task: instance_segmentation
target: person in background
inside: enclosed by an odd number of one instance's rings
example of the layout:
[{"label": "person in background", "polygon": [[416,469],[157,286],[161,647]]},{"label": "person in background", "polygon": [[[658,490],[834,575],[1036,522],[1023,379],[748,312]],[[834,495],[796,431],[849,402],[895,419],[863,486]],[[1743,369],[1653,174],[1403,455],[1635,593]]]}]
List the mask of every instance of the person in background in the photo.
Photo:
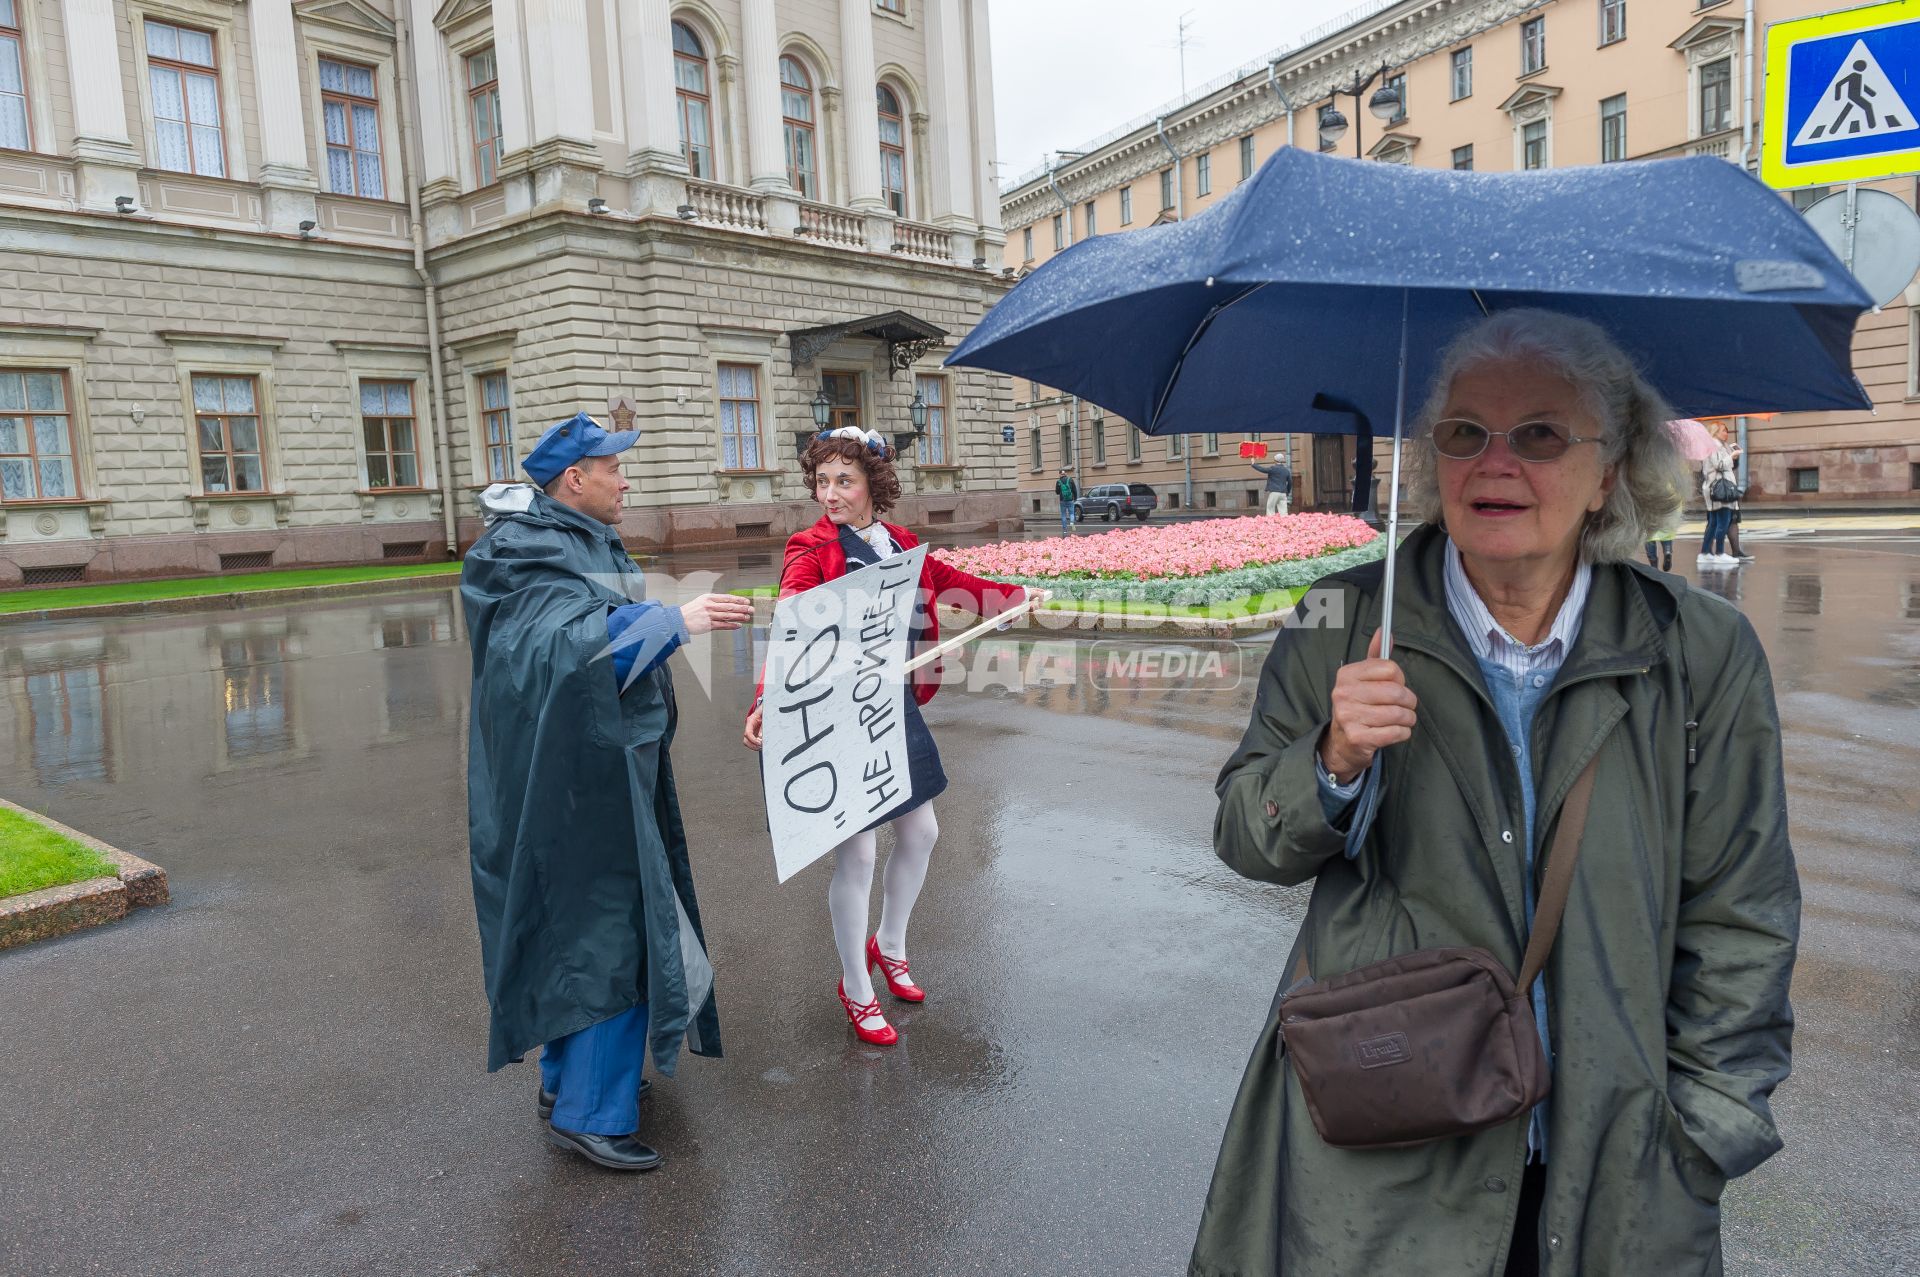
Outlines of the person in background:
[{"label": "person in background", "polygon": [[1734,566],[1739,560],[1726,552],[1727,533],[1738,504],[1737,446],[1729,448],[1725,424],[1716,424],[1712,429],[1720,445],[1703,463],[1701,492],[1707,506],[1708,515],[1697,563],[1706,566]]},{"label": "person in background", "polygon": [[1071,534],[1078,515],[1077,505],[1079,496],[1077,484],[1068,471],[1062,469],[1055,486],[1060,505],[1060,516],[1063,534]]},{"label": "person in background", "polygon": [[1253,468],[1265,475],[1265,496],[1264,511],[1266,515],[1285,515],[1289,513],[1290,499],[1293,476],[1290,468],[1283,459],[1266,466],[1256,460],[1252,462]]},{"label": "person in background", "polygon": [[1652,533],[1646,543],[1644,550],[1649,566],[1658,570],[1671,572],[1672,568],[1672,550],[1675,534],[1672,528],[1663,528]]},{"label": "person in background", "polygon": [[638,431],[608,432],[584,412],[545,431],[522,466],[539,486],[494,484],[481,497],[488,527],[466,556],[460,587],[474,660],[468,757],[470,860],[491,1026],[489,1072],[544,1046],[538,1107],[549,1142],[608,1169],[645,1172],[662,1164],[660,1154],[636,1138],[646,1056],[671,1077],[683,1042],[695,1055],[721,1054],[713,984],[669,757],[678,715],[666,658],[694,635],[739,628],[753,617],[749,600],[708,593],[676,607],[641,598],[641,576],[616,531],[629,486],[617,455],[634,444]]}]

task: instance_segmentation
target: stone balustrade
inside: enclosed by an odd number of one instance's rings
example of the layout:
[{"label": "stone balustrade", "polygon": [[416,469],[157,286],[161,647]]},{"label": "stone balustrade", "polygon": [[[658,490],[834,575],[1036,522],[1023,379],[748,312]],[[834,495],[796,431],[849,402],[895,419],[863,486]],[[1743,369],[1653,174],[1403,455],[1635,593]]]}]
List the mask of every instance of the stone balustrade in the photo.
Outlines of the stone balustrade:
[{"label": "stone balustrade", "polygon": [[946,230],[900,219],[895,221],[894,250],[906,256],[949,262],[954,261],[952,233]]},{"label": "stone balustrade", "polygon": [[693,220],[700,223],[727,227],[732,229],[762,232],[767,231],[766,198],[761,193],[742,188],[694,180],[686,182],[688,203],[695,213]]},{"label": "stone balustrade", "polygon": [[865,219],[859,214],[827,205],[802,201],[799,207],[800,224],[797,234],[820,243],[845,246],[864,250],[867,246]]}]

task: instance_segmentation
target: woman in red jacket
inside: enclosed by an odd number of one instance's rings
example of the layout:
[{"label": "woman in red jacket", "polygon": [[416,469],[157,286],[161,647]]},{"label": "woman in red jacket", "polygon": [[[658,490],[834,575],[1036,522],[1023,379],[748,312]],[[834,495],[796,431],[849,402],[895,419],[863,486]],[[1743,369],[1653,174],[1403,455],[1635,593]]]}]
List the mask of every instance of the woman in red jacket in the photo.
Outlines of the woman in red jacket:
[{"label": "woman in red jacket", "polygon": [[[939,827],[930,802],[948,786],[937,749],[919,710],[938,690],[937,662],[913,671],[913,695],[907,704],[906,735],[913,788],[910,798],[834,848],[835,868],[829,891],[829,907],[843,972],[838,995],[858,1037],[882,1046],[897,1041],[898,1033],[884,1018],[870,979],[871,969],[880,968],[895,999],[918,1003],[926,996],[910,975],[905,942],[909,915],[924,882]],[[889,448],[876,433],[845,427],[816,436],[801,457],[803,475],[825,514],[816,524],[792,536],[787,544],[779,592],[784,598],[919,545],[911,531],[877,519],[894,505],[901,493]],[[928,556],[922,572],[913,628],[913,649],[939,642],[934,602],[963,605],[983,616],[996,615],[1023,602],[1027,591],[969,575]],[[866,934],[879,825],[892,823],[897,841],[886,865],[880,926],[870,939]],[[757,752],[762,746],[762,709],[758,692],[745,726],[744,744]]]}]

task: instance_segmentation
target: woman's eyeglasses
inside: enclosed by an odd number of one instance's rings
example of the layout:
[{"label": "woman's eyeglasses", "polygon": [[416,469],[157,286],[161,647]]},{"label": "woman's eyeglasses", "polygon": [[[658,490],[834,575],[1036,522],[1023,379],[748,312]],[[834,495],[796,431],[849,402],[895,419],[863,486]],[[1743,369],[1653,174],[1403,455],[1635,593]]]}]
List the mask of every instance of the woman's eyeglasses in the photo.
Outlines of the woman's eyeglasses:
[{"label": "woman's eyeglasses", "polygon": [[1440,455],[1457,460],[1469,460],[1482,455],[1495,435],[1505,438],[1509,451],[1519,460],[1535,463],[1551,462],[1560,458],[1575,444],[1600,441],[1597,437],[1578,437],[1564,425],[1543,421],[1524,422],[1505,432],[1494,432],[1474,421],[1450,418],[1437,421],[1432,428],[1432,444]]}]

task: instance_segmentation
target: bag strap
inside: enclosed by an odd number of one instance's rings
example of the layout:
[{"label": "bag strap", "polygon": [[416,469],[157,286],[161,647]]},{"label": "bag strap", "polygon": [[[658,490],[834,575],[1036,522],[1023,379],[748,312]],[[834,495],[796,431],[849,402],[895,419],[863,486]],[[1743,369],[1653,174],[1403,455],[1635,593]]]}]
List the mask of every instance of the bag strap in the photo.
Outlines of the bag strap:
[{"label": "bag strap", "polygon": [[1540,974],[1555,941],[1570,889],[1574,869],[1580,852],[1599,759],[1598,750],[1573,783],[1563,806],[1552,843],[1530,934],[1515,986],[1524,994]]}]

